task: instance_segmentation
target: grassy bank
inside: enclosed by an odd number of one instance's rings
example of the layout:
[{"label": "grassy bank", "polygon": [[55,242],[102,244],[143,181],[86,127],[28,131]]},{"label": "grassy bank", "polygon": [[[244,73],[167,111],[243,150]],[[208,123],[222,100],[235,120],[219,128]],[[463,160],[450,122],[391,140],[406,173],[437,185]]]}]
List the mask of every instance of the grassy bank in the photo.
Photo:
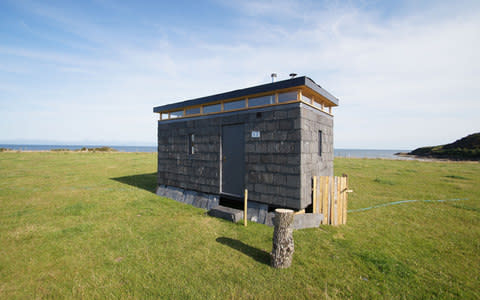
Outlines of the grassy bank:
[{"label": "grassy bank", "polygon": [[246,227],[206,216],[202,210],[153,195],[155,184],[156,158],[154,153],[33,153],[0,153],[0,298],[64,297],[69,298],[168,298],[348,298],[480,298],[480,163],[470,163],[337,159],[335,163],[336,174],[348,173],[354,194],[350,194],[349,208],[355,209],[401,200],[469,199],[460,201],[407,203],[348,214],[348,225],[296,231],[294,262],[289,270],[275,270],[268,267],[273,228],[253,223]]}]

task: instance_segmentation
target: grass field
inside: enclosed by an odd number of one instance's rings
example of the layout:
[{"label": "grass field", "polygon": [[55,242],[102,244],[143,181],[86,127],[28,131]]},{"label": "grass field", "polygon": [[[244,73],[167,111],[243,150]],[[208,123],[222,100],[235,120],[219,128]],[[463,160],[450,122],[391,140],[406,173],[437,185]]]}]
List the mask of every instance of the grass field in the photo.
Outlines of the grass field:
[{"label": "grass field", "polygon": [[392,299],[415,298],[447,298],[480,299],[480,163],[466,163],[343,159],[335,159],[335,174],[347,173],[354,193],[349,196],[349,209],[356,209],[401,200],[469,199],[456,201],[404,203],[348,214],[348,225],[336,227],[326,226],[294,232],[295,251],[292,268],[282,270],[271,269],[269,264],[273,228],[253,223],[246,227],[206,216],[203,210],[155,196],[156,153],[0,153],[0,298],[220,298],[261,298],[266,299],[299,298],[325,299],[330,298],[385,298]]}]

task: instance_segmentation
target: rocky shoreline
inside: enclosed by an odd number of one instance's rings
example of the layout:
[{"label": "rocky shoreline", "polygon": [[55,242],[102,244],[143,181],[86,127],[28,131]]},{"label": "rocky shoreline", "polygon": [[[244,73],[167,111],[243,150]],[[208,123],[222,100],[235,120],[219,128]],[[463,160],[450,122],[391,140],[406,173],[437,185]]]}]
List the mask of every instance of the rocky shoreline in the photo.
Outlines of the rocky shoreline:
[{"label": "rocky shoreline", "polygon": [[428,161],[449,162],[477,162],[478,160],[463,159],[453,158],[442,157],[428,156],[424,156],[411,154],[408,152],[400,152],[393,154],[400,157],[402,157],[407,158],[413,160]]}]

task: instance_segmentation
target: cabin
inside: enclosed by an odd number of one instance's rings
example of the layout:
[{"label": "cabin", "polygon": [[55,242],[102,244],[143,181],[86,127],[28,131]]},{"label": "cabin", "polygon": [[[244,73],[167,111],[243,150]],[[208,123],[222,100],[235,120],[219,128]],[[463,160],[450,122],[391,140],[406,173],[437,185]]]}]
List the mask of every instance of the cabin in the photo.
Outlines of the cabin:
[{"label": "cabin", "polygon": [[155,107],[152,111],[159,114],[158,127],[158,183],[157,194],[209,210],[223,203],[243,203],[244,191],[248,189],[248,214],[254,222],[268,223],[268,214],[276,208],[288,208],[298,211],[312,209],[312,176],[333,176],[333,107],[338,106],[339,100],[307,76],[303,76],[184,101]]}]

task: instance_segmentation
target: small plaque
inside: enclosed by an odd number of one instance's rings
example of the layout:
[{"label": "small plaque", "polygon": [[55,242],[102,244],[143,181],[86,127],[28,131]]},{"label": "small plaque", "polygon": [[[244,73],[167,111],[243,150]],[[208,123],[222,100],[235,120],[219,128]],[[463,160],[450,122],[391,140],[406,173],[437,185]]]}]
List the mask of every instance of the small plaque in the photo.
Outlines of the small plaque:
[{"label": "small plaque", "polygon": [[251,133],[251,137],[254,138],[260,138],[260,131],[252,131]]}]

